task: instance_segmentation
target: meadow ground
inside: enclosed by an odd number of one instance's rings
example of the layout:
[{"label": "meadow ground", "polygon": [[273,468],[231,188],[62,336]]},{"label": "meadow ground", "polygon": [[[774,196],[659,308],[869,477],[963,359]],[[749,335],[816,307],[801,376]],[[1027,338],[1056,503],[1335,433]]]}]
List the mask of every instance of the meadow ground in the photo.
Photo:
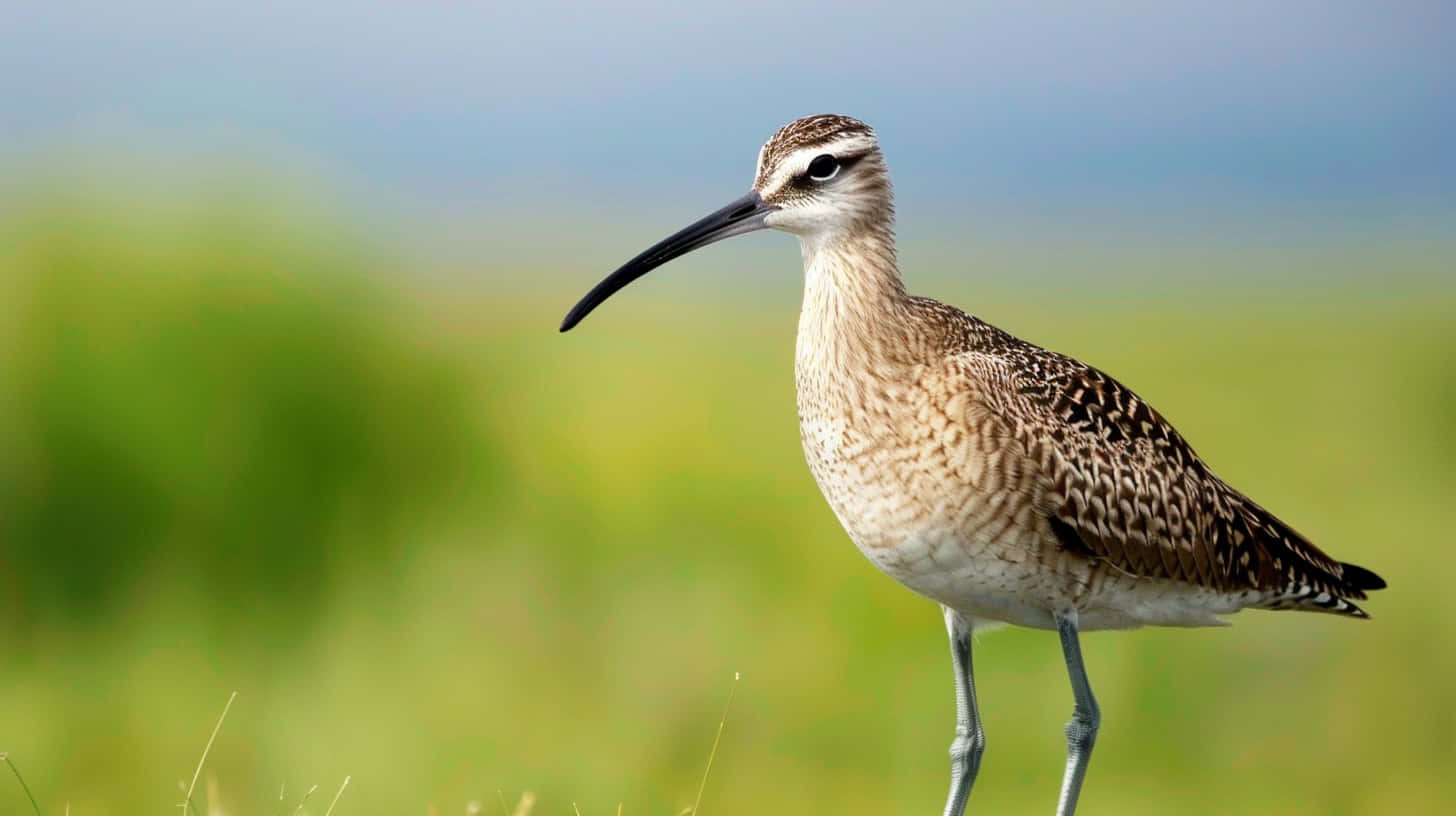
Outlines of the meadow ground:
[{"label": "meadow ground", "polygon": [[[937,812],[945,790],[952,723],[950,670],[937,609],[875,572],[840,532],[801,463],[792,392],[793,297],[783,287],[756,298],[681,297],[683,290],[642,288],[566,338],[554,335],[559,314],[603,271],[520,270],[553,283],[503,294],[490,258],[424,284],[409,274],[409,260],[258,206],[189,206],[162,213],[48,199],[7,206],[0,272],[0,748],[19,764],[46,814],[170,813],[225,700],[239,694],[208,758],[214,800],[227,815],[270,813],[318,783],[306,810],[321,814],[344,776],[352,778],[335,814],[460,813],[534,790],[537,814],[675,814],[692,803],[734,673],[743,673],[702,806],[708,814]],[[918,289],[972,309],[1014,332],[1104,367],[1152,401],[1223,475],[1339,557],[1377,569],[1391,585],[1366,605],[1375,620],[1245,612],[1230,629],[1091,634],[1083,646],[1105,717],[1080,814],[1372,814],[1441,812],[1456,804],[1456,618],[1449,605],[1456,523],[1456,276],[1399,275],[1400,268],[1290,286],[1249,278],[1180,289],[1176,252],[1158,285],[986,287],[946,272]],[[1054,637],[1008,629],[979,637],[975,657],[989,747],[972,803],[978,813],[1047,812],[1055,802],[1070,696]],[[22,790],[0,774],[0,813],[27,812]]]}]

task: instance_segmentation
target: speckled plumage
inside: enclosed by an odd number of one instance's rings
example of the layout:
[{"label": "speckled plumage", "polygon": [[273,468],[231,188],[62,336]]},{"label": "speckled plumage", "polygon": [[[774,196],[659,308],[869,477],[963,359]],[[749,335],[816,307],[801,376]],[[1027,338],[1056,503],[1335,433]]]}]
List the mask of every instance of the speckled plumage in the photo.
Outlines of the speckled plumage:
[{"label": "speckled plumage", "polygon": [[[1213,474],[1171,424],[1132,391],[1092,366],[1027,343],[952,307],[906,293],[895,265],[888,178],[874,147],[855,196],[883,197],[854,228],[803,242],[807,277],[796,352],[798,402],[804,453],[815,478],[851,538],[874,564],[909,587],[975,619],[1054,629],[1054,612],[1074,608],[1084,629],[1219,624],[1217,616],[1248,607],[1304,609],[1365,616],[1353,602],[1383,583],[1364,569],[1336,561]],[[780,130],[760,153],[760,184],[790,155],[823,149],[873,132],[847,117],[810,117]],[[769,203],[777,190],[759,189]]]}]

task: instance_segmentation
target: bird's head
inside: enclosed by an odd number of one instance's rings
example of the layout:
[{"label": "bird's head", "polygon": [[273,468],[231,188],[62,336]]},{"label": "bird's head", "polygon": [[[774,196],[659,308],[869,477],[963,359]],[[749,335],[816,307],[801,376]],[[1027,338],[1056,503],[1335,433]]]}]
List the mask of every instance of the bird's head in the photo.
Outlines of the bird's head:
[{"label": "bird's head", "polygon": [[861,121],[845,116],[826,114],[802,118],[783,127],[766,142],[760,152],[753,190],[772,211],[764,216],[764,226],[795,234],[803,238],[823,240],[839,233],[864,228],[889,216],[891,205],[889,177],[873,130]]},{"label": "bird's head", "polygon": [[824,114],[800,118],[779,129],[760,150],[754,183],[749,193],[645,250],[599,283],[566,315],[560,331],[567,331],[614,293],[653,269],[698,248],[729,237],[763,229],[775,229],[795,234],[808,243],[823,243],[854,230],[889,224],[892,214],[890,182],[873,129],[861,121],[842,115]]}]

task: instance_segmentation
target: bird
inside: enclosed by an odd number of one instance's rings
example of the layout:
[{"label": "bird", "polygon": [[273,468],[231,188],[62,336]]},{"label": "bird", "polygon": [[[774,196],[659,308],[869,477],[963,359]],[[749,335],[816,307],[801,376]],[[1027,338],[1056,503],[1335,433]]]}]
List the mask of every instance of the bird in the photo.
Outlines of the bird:
[{"label": "bird", "polygon": [[799,239],[804,271],[803,301],[796,336],[795,381],[802,447],[810,472],[851,541],[880,571],[941,606],[954,668],[956,715],[945,816],[962,816],[986,746],[973,673],[971,633],[1004,624],[1057,632],[1072,690],[1073,714],[1065,729],[1067,759],[1057,803],[1057,816],[1074,814],[1102,717],[1081,655],[1080,632],[1156,626],[1191,627],[1226,625],[1225,616],[1244,609],[1299,610],[1369,618],[1356,603],[1387,584],[1371,570],[1332,558],[1270,512],[1218,477],[1167,419],[1128,387],[1091,365],[1025,341],[959,309],[907,292],[896,255],[892,186],[875,130],[860,120],[834,113],[800,117],[777,130],[761,148],[750,192],[646,249],[599,282],[566,315],[559,330],[566,333],[613,294],[663,263],[722,239],[764,229],[788,232]]}]

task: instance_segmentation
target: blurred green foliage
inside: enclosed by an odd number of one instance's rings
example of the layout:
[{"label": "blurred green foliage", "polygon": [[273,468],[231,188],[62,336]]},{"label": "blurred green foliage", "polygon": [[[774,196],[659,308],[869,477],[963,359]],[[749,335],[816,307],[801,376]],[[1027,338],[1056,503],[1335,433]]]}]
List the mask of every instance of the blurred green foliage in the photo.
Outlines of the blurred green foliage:
[{"label": "blurred green foliage", "polygon": [[[0,266],[0,748],[19,760],[48,813],[131,814],[173,807],[229,691],[241,692],[209,760],[225,814],[276,812],[280,782],[290,807],[308,786],[354,777],[336,813],[454,813],[534,788],[541,813],[675,814],[692,800],[733,671],[744,675],[704,803],[704,814],[937,812],[945,789],[952,713],[949,664],[936,609],[875,572],[845,539],[801,464],[792,394],[793,299],[755,305],[665,300],[638,286],[566,338],[554,334],[558,316],[612,259],[549,298],[494,292],[489,258],[450,284],[414,285],[408,263],[350,232],[257,198],[204,197],[167,206],[49,195],[9,203]],[[1080,813],[1388,813],[1448,811],[1456,800],[1456,625],[1447,608],[1456,450],[1456,293],[1435,283],[1267,293],[1246,281],[1223,298],[1179,296],[1174,269],[1159,290],[1119,297],[1115,279],[1098,280],[1102,296],[940,276],[937,294],[1025,336],[1106,367],[1155,403],[1221,472],[1340,557],[1378,570],[1392,585],[1369,602],[1369,624],[1314,615],[1245,613],[1234,629],[1093,634],[1084,647],[1105,720]],[[990,747],[971,805],[976,812],[1047,812],[1054,804],[1070,698],[1054,637],[1010,630],[979,637],[975,653]],[[23,795],[0,780],[0,813],[22,812]],[[784,246],[784,274],[796,274],[797,254]]]},{"label": "blurred green foliage", "polygon": [[152,573],[203,582],[214,613],[250,604],[288,615],[307,614],[359,568],[394,564],[412,531],[457,490],[490,490],[482,456],[469,391],[448,360],[421,343],[368,273],[368,257],[337,235],[296,235],[280,223],[221,198],[172,214],[52,196],[18,208],[0,262],[8,298],[5,365],[0,384],[6,403],[6,455],[0,462],[0,496],[7,616],[0,629],[16,639],[34,627],[87,625],[125,605]]}]

